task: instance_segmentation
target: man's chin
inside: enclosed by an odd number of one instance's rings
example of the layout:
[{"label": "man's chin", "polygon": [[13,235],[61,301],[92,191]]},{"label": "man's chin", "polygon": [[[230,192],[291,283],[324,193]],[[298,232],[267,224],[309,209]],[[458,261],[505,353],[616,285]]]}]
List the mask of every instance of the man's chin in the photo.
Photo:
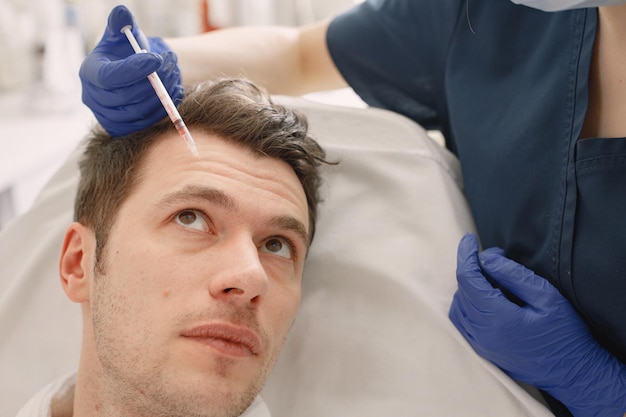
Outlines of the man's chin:
[{"label": "man's chin", "polygon": [[182,408],[187,416],[225,417],[238,416],[244,413],[254,401],[262,387],[248,382],[215,378],[209,378],[196,375],[192,378],[181,379],[184,383],[176,389],[171,383],[166,396],[171,399],[176,398],[173,403]]}]

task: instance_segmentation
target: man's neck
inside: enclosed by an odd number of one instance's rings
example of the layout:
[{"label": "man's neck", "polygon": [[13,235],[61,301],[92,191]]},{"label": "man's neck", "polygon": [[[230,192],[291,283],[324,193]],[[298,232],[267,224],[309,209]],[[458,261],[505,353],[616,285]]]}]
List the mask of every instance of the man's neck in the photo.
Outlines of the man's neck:
[{"label": "man's neck", "polygon": [[77,375],[74,399],[74,410],[73,417],[90,417],[103,416],[107,415],[101,404],[105,402],[103,398],[103,372],[100,360],[96,352],[95,343],[95,338],[91,326],[83,325],[83,342]]},{"label": "man's neck", "polygon": [[70,378],[64,385],[60,391],[56,393],[52,400],[50,404],[50,413],[51,417],[73,417],[73,409],[75,394],[75,387],[72,383],[72,381]]}]

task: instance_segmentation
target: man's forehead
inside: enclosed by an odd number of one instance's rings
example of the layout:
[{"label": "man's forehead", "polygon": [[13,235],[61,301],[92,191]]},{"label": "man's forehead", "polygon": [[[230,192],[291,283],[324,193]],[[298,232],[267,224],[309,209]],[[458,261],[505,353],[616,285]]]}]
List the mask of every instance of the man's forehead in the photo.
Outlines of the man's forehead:
[{"label": "man's forehead", "polygon": [[303,186],[293,169],[287,162],[281,159],[253,153],[251,149],[243,145],[210,133],[191,129],[200,154],[199,158],[194,157],[176,132],[168,132],[157,137],[139,167],[138,183],[146,182],[160,194],[171,194],[169,198],[194,195],[198,198],[206,197],[234,207],[236,199],[243,197],[221,186],[229,182],[240,182],[249,186],[251,191],[267,192],[279,196],[295,206],[308,218],[308,203]]}]

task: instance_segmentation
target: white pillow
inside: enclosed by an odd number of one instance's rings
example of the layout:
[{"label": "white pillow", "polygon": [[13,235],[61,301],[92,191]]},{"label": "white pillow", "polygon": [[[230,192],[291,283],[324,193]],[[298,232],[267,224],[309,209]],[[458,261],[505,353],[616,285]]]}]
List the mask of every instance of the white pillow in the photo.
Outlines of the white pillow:
[{"label": "white pillow", "polygon": [[[453,155],[431,140],[419,126],[404,117],[383,110],[339,107],[279,96],[277,100],[301,108],[309,117],[311,132],[326,148],[329,158],[340,160],[339,166],[324,168],[325,181],[316,237],[307,261],[301,309],[281,357],[262,395],[275,417],[390,416],[551,416],[547,409],[499,370],[476,356],[446,317],[456,283],[454,274],[458,239],[474,227],[462,193],[459,166]],[[58,278],[58,256],[65,227],[70,223],[77,176],[76,160],[79,148],[43,190],[32,209],[0,233],[0,374],[0,416],[11,416],[42,386],[77,367],[81,335],[80,309],[64,297]]]}]

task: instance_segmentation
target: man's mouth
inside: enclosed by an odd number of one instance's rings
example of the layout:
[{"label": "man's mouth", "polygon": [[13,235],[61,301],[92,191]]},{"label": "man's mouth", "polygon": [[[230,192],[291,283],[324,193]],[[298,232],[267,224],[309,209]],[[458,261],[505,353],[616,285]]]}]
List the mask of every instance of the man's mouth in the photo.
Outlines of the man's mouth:
[{"label": "man's mouth", "polygon": [[257,355],[261,350],[261,343],[257,333],[248,328],[224,323],[211,323],[196,326],[183,332],[181,336],[207,345],[224,354],[232,356],[246,356]]}]

